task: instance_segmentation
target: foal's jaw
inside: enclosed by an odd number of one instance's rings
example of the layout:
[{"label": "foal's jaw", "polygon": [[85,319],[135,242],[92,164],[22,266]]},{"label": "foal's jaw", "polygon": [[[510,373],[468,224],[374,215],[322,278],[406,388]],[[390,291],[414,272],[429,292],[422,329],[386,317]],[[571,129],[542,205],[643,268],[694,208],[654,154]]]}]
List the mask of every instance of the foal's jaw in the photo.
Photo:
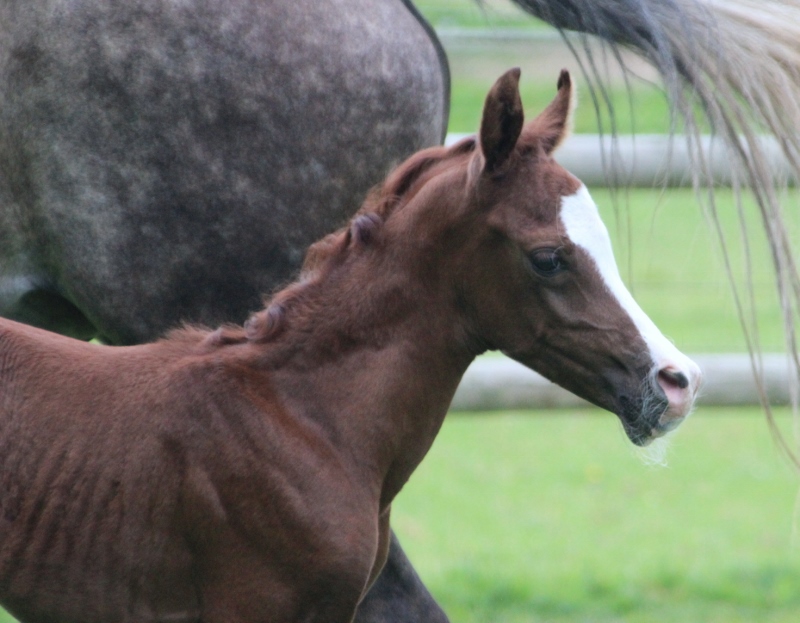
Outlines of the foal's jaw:
[{"label": "foal's jaw", "polygon": [[701,382],[701,372],[697,364],[682,353],[665,337],[635,301],[623,282],[614,258],[609,236],[596,207],[585,186],[581,185],[576,193],[563,198],[560,216],[568,238],[587,253],[593,260],[608,290],[630,318],[649,351],[652,367],[643,389],[641,414],[631,422],[623,422],[627,433],[633,442],[642,445],[676,428],[691,411]]}]

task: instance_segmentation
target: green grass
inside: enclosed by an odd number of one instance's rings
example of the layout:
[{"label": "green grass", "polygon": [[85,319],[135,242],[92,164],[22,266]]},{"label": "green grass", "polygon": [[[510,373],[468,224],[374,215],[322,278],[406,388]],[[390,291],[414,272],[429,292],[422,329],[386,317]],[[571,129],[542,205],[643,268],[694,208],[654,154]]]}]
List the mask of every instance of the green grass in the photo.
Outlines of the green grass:
[{"label": "green grass", "polygon": [[453,619],[458,623],[575,622],[795,622],[800,614],[800,566],[794,505],[798,490],[798,479],[781,459],[757,410],[702,409],[679,430],[668,452],[669,467],[646,467],[623,435],[613,416],[599,411],[580,411],[571,416],[522,413],[450,415],[432,450],[394,505],[392,523],[425,582]]}]

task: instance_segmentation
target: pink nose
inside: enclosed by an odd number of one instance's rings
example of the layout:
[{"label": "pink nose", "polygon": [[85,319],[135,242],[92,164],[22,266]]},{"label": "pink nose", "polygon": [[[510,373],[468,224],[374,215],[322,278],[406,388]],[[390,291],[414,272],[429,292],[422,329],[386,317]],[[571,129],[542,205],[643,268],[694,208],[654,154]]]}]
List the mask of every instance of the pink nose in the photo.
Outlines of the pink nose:
[{"label": "pink nose", "polygon": [[683,371],[672,365],[667,365],[659,370],[656,377],[656,381],[664,393],[669,403],[666,410],[659,419],[659,427],[665,430],[670,430],[679,424],[691,411],[701,382],[701,371],[692,361]]}]

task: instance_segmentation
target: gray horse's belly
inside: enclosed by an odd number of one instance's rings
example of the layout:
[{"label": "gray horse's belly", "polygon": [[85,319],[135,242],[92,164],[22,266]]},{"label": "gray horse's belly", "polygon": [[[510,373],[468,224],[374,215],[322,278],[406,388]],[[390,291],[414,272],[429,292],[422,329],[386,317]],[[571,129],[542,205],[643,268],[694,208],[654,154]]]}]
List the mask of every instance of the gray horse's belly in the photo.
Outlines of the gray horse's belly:
[{"label": "gray horse's belly", "polygon": [[288,279],[299,265],[306,246],[353,214],[367,190],[403,157],[443,138],[447,93],[446,75],[435,43],[402,1],[330,0],[324,2],[213,0],[184,3],[155,0],[127,4],[108,0],[63,3],[48,0],[0,6],[0,190],[2,221],[14,219],[13,243],[0,248],[0,266],[14,262],[10,254],[25,251],[59,296],[69,301],[109,342],[128,343],[152,339],[183,320],[208,324],[241,320],[260,305],[260,297]]},{"label": "gray horse's belly", "polygon": [[97,335],[97,330],[86,317],[83,312],[61,294],[51,287],[31,276],[25,275],[6,274],[0,277],[0,316],[88,341]]}]

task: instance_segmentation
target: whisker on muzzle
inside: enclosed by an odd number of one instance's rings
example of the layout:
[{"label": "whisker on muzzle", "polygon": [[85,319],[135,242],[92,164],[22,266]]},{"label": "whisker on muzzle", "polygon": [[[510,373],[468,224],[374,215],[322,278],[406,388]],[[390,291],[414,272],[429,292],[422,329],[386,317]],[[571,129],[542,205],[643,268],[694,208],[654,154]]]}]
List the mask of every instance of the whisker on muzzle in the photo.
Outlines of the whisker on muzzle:
[{"label": "whisker on muzzle", "polygon": [[643,464],[647,466],[664,468],[668,466],[668,452],[671,444],[672,434],[653,439],[646,446],[634,446],[636,455]]}]

